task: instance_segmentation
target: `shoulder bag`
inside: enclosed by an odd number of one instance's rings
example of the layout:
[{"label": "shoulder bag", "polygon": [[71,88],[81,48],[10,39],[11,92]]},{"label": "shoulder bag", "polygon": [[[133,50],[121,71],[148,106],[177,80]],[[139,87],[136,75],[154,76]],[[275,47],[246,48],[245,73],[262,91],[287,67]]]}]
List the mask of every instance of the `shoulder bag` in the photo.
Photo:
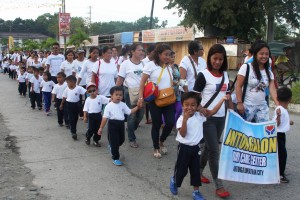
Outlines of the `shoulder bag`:
[{"label": "shoulder bag", "polygon": [[223,74],[222,79],[220,85],[217,90],[214,94],[209,100],[203,107],[204,108],[208,108],[209,106],[214,100],[219,93],[224,83],[224,78],[225,80],[224,75],[224,71]]},{"label": "shoulder bag", "polygon": [[99,85],[99,75],[101,62],[99,58],[98,70],[97,73],[95,77],[95,82],[97,89]]},{"label": "shoulder bag", "polygon": [[197,76],[197,72],[195,67],[194,62],[191,57],[192,56],[188,56],[188,58],[189,58],[194,70],[194,75],[196,81]]}]

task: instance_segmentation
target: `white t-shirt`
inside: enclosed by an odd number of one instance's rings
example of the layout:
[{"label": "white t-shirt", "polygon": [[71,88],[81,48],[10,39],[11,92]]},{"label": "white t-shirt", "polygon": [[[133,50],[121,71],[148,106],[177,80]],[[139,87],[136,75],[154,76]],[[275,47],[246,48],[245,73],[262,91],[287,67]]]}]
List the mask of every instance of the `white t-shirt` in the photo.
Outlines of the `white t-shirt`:
[{"label": "white t-shirt", "polygon": [[34,75],[30,80],[31,84],[33,84],[33,91],[36,93],[40,93],[40,85],[43,80],[39,75],[38,79],[34,78],[36,77]]},{"label": "white t-shirt", "polygon": [[[248,105],[260,105],[265,103],[265,89],[269,87],[269,83],[267,75],[265,70],[260,70],[260,72],[262,76],[262,80],[259,81],[256,76],[254,71],[253,68],[252,64],[248,64],[250,65],[249,71],[249,75],[247,89],[246,91],[244,103]],[[247,64],[243,64],[240,69],[238,73],[238,75],[244,76],[245,78],[247,69]],[[274,76],[272,72],[269,70],[271,80],[274,80]]]},{"label": "white t-shirt", "polygon": [[47,57],[46,65],[50,65],[49,71],[51,74],[51,76],[55,76],[56,77],[58,72],[62,71],[60,69],[61,64],[65,59],[65,57],[64,56],[60,54],[56,55],[55,55],[52,54]]},{"label": "white t-shirt", "polygon": [[144,64],[145,66],[149,61],[150,63],[150,60],[148,56],[146,56],[142,61]]},{"label": "white t-shirt", "polygon": [[86,100],[84,106],[83,111],[90,113],[100,113],[102,110],[102,105],[104,104],[108,104],[109,102],[109,98],[106,97],[102,95],[97,95],[96,98],[93,99],[89,97]]},{"label": "white t-shirt", "polygon": [[27,73],[22,74],[24,75],[19,74],[17,79],[19,83],[23,83],[27,81],[26,80]]},{"label": "white t-shirt", "polygon": [[26,67],[31,66],[32,62],[34,61],[32,57],[28,57],[30,58],[27,58],[26,65]]},{"label": "white t-shirt", "polygon": [[99,72],[98,76],[99,76],[98,94],[106,96],[110,96],[110,92],[109,92],[112,87],[115,86],[115,78],[117,78],[117,72],[118,74],[117,68],[114,63],[110,62],[111,63],[107,63],[103,60],[101,60],[100,67],[100,71],[98,65],[94,67],[92,71],[96,74]]},{"label": "white t-shirt", "polygon": [[117,67],[118,63],[118,59],[119,60],[117,56],[116,60],[113,56],[110,61],[111,62],[115,64]]},{"label": "white t-shirt", "polygon": [[[220,86],[220,84],[222,80],[222,76],[218,77],[214,76],[208,69],[206,69],[202,71],[206,82],[206,84],[202,92],[200,91],[202,95],[201,105],[204,106],[211,98],[215,93]],[[226,94],[227,90],[228,90],[229,80],[227,72],[223,72],[224,74],[224,82],[222,86],[220,91],[216,97],[208,107],[209,110],[212,110],[218,103]],[[223,103],[221,107],[217,112],[217,113],[212,116],[216,117],[224,117],[225,115],[225,104]]]},{"label": "white t-shirt", "polygon": [[140,87],[140,83],[143,71],[143,65],[141,61],[139,64],[135,64],[129,59],[123,62],[120,67],[118,76],[124,78],[124,86],[128,87],[129,88],[133,88]]},{"label": "white t-shirt", "polygon": [[277,116],[277,110],[280,109],[281,111],[280,120],[280,124],[281,125],[277,126],[277,132],[280,132],[285,133],[289,131],[290,129],[290,120],[288,110],[281,106],[277,106],[274,112],[274,115],[273,120],[276,120]]},{"label": "white t-shirt", "polygon": [[131,113],[131,109],[123,102],[116,103],[110,102],[106,105],[103,117],[114,120],[119,120],[123,121],[125,119],[124,114],[130,115]]},{"label": "white t-shirt", "polygon": [[67,78],[69,76],[72,75],[72,72],[76,72],[74,61],[71,63],[66,60],[62,62],[60,68],[62,72],[63,70],[66,75]]},{"label": "white t-shirt", "polygon": [[53,88],[55,85],[55,84],[52,80],[50,81],[45,81],[43,80],[40,85],[41,89],[42,87],[42,92],[51,92]]},{"label": "white t-shirt", "polygon": [[43,66],[45,66],[45,64],[47,60],[45,57],[40,58],[38,59],[39,61],[42,65]]},{"label": "white t-shirt", "polygon": [[[185,137],[182,137],[178,131],[176,138],[176,141],[186,145],[193,146],[198,145],[203,137],[203,122],[207,121],[206,120],[206,117],[200,115],[199,112],[195,112],[194,115],[187,120],[187,132]],[[183,117],[183,115],[181,115],[178,119],[176,124],[176,128],[179,129],[182,127]]]},{"label": "white t-shirt", "polygon": [[118,59],[118,63],[116,64],[121,65],[125,60],[129,59],[123,56],[120,56]]},{"label": "white t-shirt", "polygon": [[188,85],[188,91],[193,91],[193,89],[195,82],[195,76],[197,77],[198,73],[202,71],[207,68],[206,62],[203,58],[199,57],[198,58],[198,63],[194,63],[196,62],[192,59],[193,62],[196,70],[196,76],[195,74],[193,66],[188,56],[185,56],[181,61],[179,66],[182,68],[186,70],[186,78]]},{"label": "white t-shirt", "polygon": [[92,74],[92,70],[96,67],[98,67],[99,61],[93,62],[88,59],[89,60],[84,61],[84,62],[81,69],[80,74],[79,72],[78,77],[81,77],[79,78],[83,79],[85,75],[86,77],[86,85],[91,82]]},{"label": "white t-shirt", "polygon": [[51,93],[56,95],[56,98],[61,99],[63,98],[63,93],[67,87],[67,83],[65,81],[62,85],[56,84],[55,83],[54,87],[52,91],[53,92]]},{"label": "white t-shirt", "polygon": [[[76,59],[76,60],[73,61],[74,65],[74,67],[75,71],[74,71],[76,74],[76,78],[80,77],[79,76],[79,74],[86,59],[85,59],[82,61],[80,61]],[[88,74],[84,73],[82,78],[81,79],[80,83],[78,84],[81,86],[87,85],[86,84],[86,79],[87,75]]]},{"label": "white t-shirt", "polygon": [[34,76],[33,73],[27,73],[26,76],[26,80],[29,81],[30,81],[33,76]]},{"label": "white t-shirt", "polygon": [[[157,84],[158,76],[159,78],[162,69],[163,68],[157,65],[152,61],[149,61],[145,66],[143,70],[143,73],[149,75],[149,81],[153,82]],[[168,66],[169,67],[165,67],[162,74],[161,79],[158,85],[158,88],[159,90],[167,88],[172,87],[171,82],[173,83],[172,68]],[[171,76],[171,81],[170,79]],[[169,72],[168,71],[169,68]],[[168,73],[170,72],[170,74]]]},{"label": "white t-shirt", "polygon": [[36,64],[33,60],[30,65],[31,66],[33,66],[38,69],[38,68],[42,67],[42,64],[39,60]]},{"label": "white t-shirt", "polygon": [[67,102],[71,102],[74,103],[79,102],[80,98],[80,95],[84,95],[86,93],[86,89],[84,89],[84,88],[80,86],[76,86],[75,88],[71,89],[68,87],[64,90],[63,94],[63,98],[67,98],[66,99]]}]

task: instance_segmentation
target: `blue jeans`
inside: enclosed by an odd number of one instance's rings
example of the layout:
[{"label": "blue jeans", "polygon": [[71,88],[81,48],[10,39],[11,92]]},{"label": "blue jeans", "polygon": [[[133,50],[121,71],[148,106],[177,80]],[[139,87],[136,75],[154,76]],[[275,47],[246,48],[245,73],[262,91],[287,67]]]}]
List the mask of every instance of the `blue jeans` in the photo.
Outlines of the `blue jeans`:
[{"label": "blue jeans", "polygon": [[[130,114],[127,119],[127,126],[128,138],[130,142],[132,142],[136,140],[135,132],[137,129],[139,125],[143,118],[144,114],[144,108],[141,108],[135,113]],[[124,87],[124,91],[125,101],[128,107],[131,108],[133,108],[137,105],[131,105],[130,100],[129,94],[128,92],[128,88],[126,87]]]},{"label": "blue jeans", "polygon": [[51,92],[42,92],[45,105],[44,104],[44,108],[45,112],[49,112],[51,105]]}]

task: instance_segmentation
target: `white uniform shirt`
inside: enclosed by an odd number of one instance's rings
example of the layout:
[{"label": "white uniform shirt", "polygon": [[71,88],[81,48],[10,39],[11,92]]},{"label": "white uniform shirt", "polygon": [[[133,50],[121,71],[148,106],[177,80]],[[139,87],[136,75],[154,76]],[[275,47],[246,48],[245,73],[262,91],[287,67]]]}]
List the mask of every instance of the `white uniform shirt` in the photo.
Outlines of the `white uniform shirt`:
[{"label": "white uniform shirt", "polygon": [[51,74],[51,76],[55,76],[56,77],[58,72],[62,71],[60,69],[61,64],[65,59],[65,57],[64,56],[60,54],[56,55],[55,55],[52,54],[47,57],[46,65],[50,65],[49,71]]},{"label": "white uniform shirt", "polygon": [[[100,67],[100,71],[98,65],[94,67],[92,71],[96,74],[98,74],[99,80],[98,90],[98,94],[106,96],[110,96],[110,92],[109,92],[112,87],[115,86],[115,80],[117,77],[117,72],[118,74],[117,68],[114,63],[110,62],[111,63],[107,63],[103,60],[101,60]],[[98,73],[99,71],[99,75]]]},{"label": "white uniform shirt", "polygon": [[62,69],[66,75],[67,78],[69,76],[72,75],[72,72],[76,72],[74,60],[71,64],[69,61],[66,60],[62,62],[60,67],[61,71]]},{"label": "white uniform shirt", "polygon": [[[187,132],[185,137],[182,137],[178,131],[176,138],[176,141],[186,145],[193,146],[198,145],[203,137],[203,122],[207,121],[205,117],[200,115],[199,112],[195,112],[194,115],[187,120]],[[179,129],[182,127],[183,117],[183,115],[181,115],[178,119],[176,124],[176,128]]]},{"label": "white uniform shirt", "polygon": [[42,92],[51,92],[53,88],[55,85],[55,84],[52,80],[50,81],[45,81],[43,80],[40,85],[41,89],[42,87]]},{"label": "white uniform shirt", "polygon": [[34,78],[36,77],[34,75],[30,80],[31,84],[33,84],[33,91],[36,93],[40,93],[40,85],[43,80],[39,75],[38,79]]},{"label": "white uniform shirt", "polygon": [[76,86],[75,88],[71,89],[68,87],[64,90],[63,94],[63,98],[67,98],[66,99],[67,102],[71,102],[74,103],[79,102],[80,98],[80,95],[84,95],[86,93],[86,89],[84,89],[84,88],[80,86]]},{"label": "white uniform shirt", "polygon": [[108,104],[109,102],[109,98],[106,97],[102,95],[97,95],[96,98],[93,99],[89,97],[86,100],[84,106],[83,111],[90,113],[100,113],[102,110],[102,105],[104,104]]},{"label": "white uniform shirt", "polygon": [[33,73],[27,73],[26,76],[26,81],[30,81],[33,76],[34,76]]},{"label": "white uniform shirt", "polygon": [[78,78],[79,76],[82,80],[83,79],[85,75],[86,76],[86,80],[85,85],[86,85],[91,82],[92,74],[92,70],[99,65],[99,61],[93,62],[89,60],[85,60],[83,64],[80,72],[78,75]]},{"label": "white uniform shirt", "polygon": [[186,78],[188,85],[188,91],[193,91],[193,89],[195,82],[195,76],[196,76],[197,78],[198,73],[202,71],[207,68],[206,63],[206,62],[203,58],[199,57],[198,58],[198,63],[195,63],[195,62],[192,58],[192,60],[194,64],[195,68],[197,74],[195,74],[193,66],[188,56],[185,56],[181,61],[179,66],[186,70]]},{"label": "white uniform shirt", "polygon": [[111,102],[107,104],[105,108],[103,117],[108,118],[106,119],[118,120],[123,121],[125,119],[124,114],[130,115],[131,113],[131,109],[123,102],[115,103]]},{"label": "white uniform shirt", "polygon": [[54,87],[52,91],[53,92],[51,93],[56,95],[56,98],[61,99],[63,98],[63,93],[66,88],[67,88],[67,84],[65,81],[62,85],[56,84],[55,83]]},{"label": "white uniform shirt", "polygon": [[120,67],[118,76],[124,78],[124,86],[128,87],[129,88],[136,88],[140,86],[140,83],[143,71],[143,65],[141,61],[139,64],[136,64],[132,63],[130,59],[123,62]]},{"label": "white uniform shirt", "polygon": [[[253,68],[252,64],[248,64],[250,65],[248,83],[246,90],[245,98],[244,103],[248,105],[260,105],[265,103],[265,90],[268,86],[269,88],[269,83],[267,75],[265,70],[260,70],[261,76],[262,74],[262,79],[259,81],[256,76],[254,71]],[[246,76],[247,65],[243,64],[240,69],[238,73],[238,75]],[[274,76],[272,72],[269,70],[271,80],[274,80]]]},{"label": "white uniform shirt", "polygon": [[[158,78],[160,75],[162,68],[163,67],[157,66],[153,61],[149,61],[145,66],[142,72],[148,75],[149,75],[149,81],[156,83],[157,83]],[[159,90],[167,88],[172,87],[171,82],[173,83],[172,68],[170,67],[165,67],[162,74],[160,82],[159,81],[158,88]],[[170,75],[169,76],[168,69],[166,68],[169,68]],[[171,80],[170,79],[171,76]]]},{"label": "white uniform shirt", "polygon": [[[74,65],[74,71],[76,74],[76,78],[79,78],[79,74],[81,71],[83,65],[86,59],[85,59],[82,61],[80,61],[76,59],[76,60],[73,61]],[[87,74],[85,73],[84,73],[82,78],[81,76],[81,80],[79,84],[81,86],[87,85],[86,84],[86,80]]]},{"label": "white uniform shirt", "polygon": [[27,81],[26,80],[27,73],[22,74],[24,75],[19,74],[17,79],[19,83],[23,83]]},{"label": "white uniform shirt", "polygon": [[290,129],[290,119],[288,111],[284,107],[280,106],[277,106],[274,112],[274,115],[273,120],[276,120],[277,116],[277,111],[279,108],[281,112],[280,119],[280,124],[281,125],[277,126],[277,132],[280,132],[285,133],[289,131]]}]

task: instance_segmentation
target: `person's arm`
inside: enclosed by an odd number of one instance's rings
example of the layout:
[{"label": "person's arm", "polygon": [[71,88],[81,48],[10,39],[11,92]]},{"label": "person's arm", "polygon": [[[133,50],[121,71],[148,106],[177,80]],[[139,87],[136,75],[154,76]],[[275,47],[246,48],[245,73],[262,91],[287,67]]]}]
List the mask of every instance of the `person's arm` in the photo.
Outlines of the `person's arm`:
[{"label": "person's arm", "polygon": [[186,81],[187,72],[186,69],[185,69],[182,67],[179,68],[180,76],[181,83],[184,83],[182,85],[184,92],[188,92],[188,88],[186,84],[187,79]]},{"label": "person's arm", "polygon": [[[242,114],[246,111],[245,110],[242,100],[243,87],[245,79],[245,77],[241,75],[237,75],[236,88],[236,93],[237,105],[237,109],[240,114]],[[245,87],[244,89],[246,89]]]},{"label": "person's arm", "polygon": [[131,114],[134,113],[135,113],[141,108],[138,106],[135,107],[131,109]]},{"label": "person's arm", "polygon": [[44,70],[49,72],[50,66],[50,64],[47,64],[46,66],[46,70]]},{"label": "person's arm", "polygon": [[143,106],[143,96],[145,84],[148,79],[149,79],[149,75],[144,73],[143,73],[140,83],[140,89],[139,93],[138,106],[141,107]]},{"label": "person's arm", "polygon": [[183,137],[185,137],[187,133],[187,123],[188,119],[192,116],[190,116],[190,112],[184,112],[182,121],[182,125],[180,129],[179,130],[179,134]]},{"label": "person's arm", "polygon": [[94,83],[95,83],[96,78],[97,74],[93,72],[92,73],[91,82]]},{"label": "person's arm", "polygon": [[269,84],[269,88],[271,96],[276,106],[280,105],[279,104],[278,100],[277,99],[277,94],[275,85],[274,80],[271,80]]},{"label": "person's arm", "polygon": [[208,117],[209,117],[213,115],[218,112],[218,111],[221,107],[225,100],[229,99],[228,98],[227,96],[224,96],[212,110],[208,110],[207,108],[206,115]]},{"label": "person's arm", "polygon": [[31,83],[31,92],[34,92],[34,83]]},{"label": "person's arm", "polygon": [[60,110],[63,110],[64,104],[66,100],[66,99],[67,98],[63,97],[62,101],[59,107]]},{"label": "person's arm", "polygon": [[52,94],[52,102],[56,102],[55,101],[56,94]]},{"label": "person's arm", "polygon": [[123,77],[119,76],[118,77],[116,82],[116,86],[121,86],[123,83],[125,79]]},{"label": "person's arm", "polygon": [[97,135],[102,135],[102,132],[107,122],[108,121],[106,117],[103,117],[101,123],[100,128],[99,128],[97,133],[99,134]]},{"label": "person's arm", "polygon": [[276,119],[275,119],[278,127],[281,123],[281,109],[279,108],[275,111],[276,113]]},{"label": "person's arm", "polygon": [[86,124],[87,122],[87,118],[88,112],[86,111],[82,112],[84,113],[83,120]]}]

